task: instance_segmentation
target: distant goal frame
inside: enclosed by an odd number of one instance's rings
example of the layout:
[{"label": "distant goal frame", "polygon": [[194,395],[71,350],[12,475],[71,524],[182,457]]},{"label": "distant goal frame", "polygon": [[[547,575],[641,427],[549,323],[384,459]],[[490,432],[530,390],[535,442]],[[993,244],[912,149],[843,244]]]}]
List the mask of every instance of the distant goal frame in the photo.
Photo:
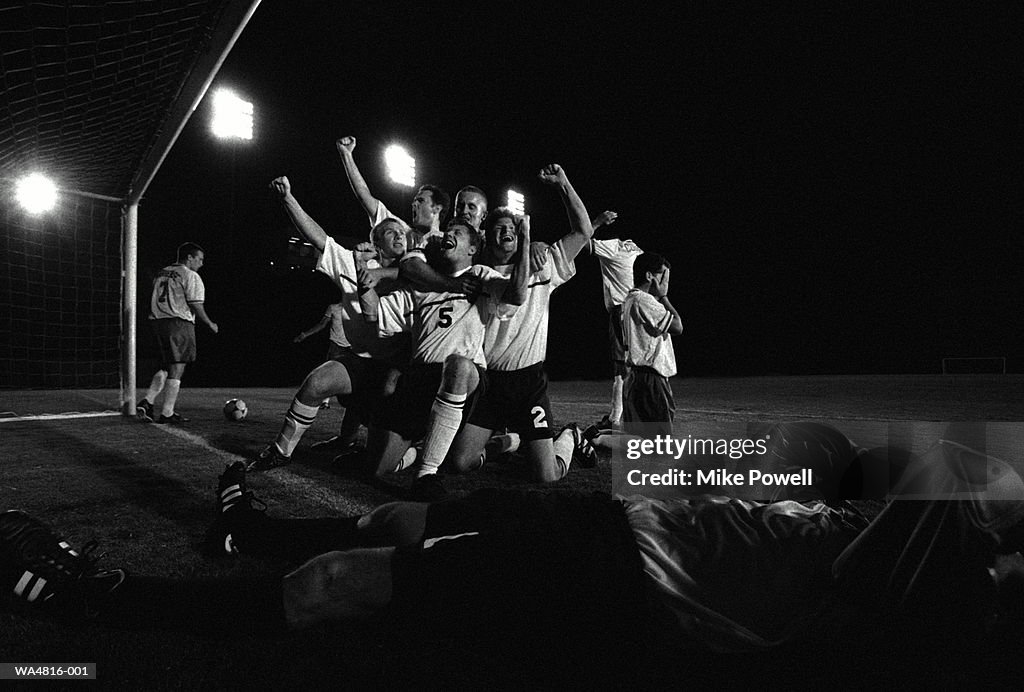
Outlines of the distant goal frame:
[{"label": "distant goal frame", "polygon": [[[1006,364],[1007,358],[1003,356],[950,356],[941,358],[941,371],[943,375],[974,374],[1000,374],[1005,375],[1007,371]],[[994,366],[988,369],[983,368],[986,362]]]}]

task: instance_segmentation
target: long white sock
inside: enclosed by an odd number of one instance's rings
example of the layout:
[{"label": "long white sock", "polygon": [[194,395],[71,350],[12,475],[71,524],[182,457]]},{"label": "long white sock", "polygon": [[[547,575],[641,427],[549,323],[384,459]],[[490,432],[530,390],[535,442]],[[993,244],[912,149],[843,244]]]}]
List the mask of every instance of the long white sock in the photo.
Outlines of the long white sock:
[{"label": "long white sock", "polygon": [[162,416],[170,416],[174,414],[175,405],[179,394],[181,383],[180,379],[167,378],[164,387],[164,398],[162,408]]},{"label": "long white sock", "polygon": [[613,380],[611,403],[611,409],[609,415],[609,420],[613,423],[617,423],[621,421],[623,413],[623,377],[620,375],[616,375]]},{"label": "long white sock", "polygon": [[153,377],[149,388],[145,397],[145,400],[151,404],[155,403],[156,398],[164,388],[168,373],[167,371],[161,369],[156,372]]},{"label": "long white sock", "polygon": [[436,474],[448,451],[461,425],[464,406],[467,398],[467,394],[454,394],[444,391],[439,391],[432,406],[420,461],[416,473],[417,477]]},{"label": "long white sock", "polygon": [[285,456],[290,456],[306,431],[313,423],[319,410],[319,404],[312,406],[305,405],[295,398],[290,406],[281,429],[275,443],[279,452]]},{"label": "long white sock", "polygon": [[572,458],[575,440],[572,428],[567,428],[553,440],[555,458],[562,470],[562,475],[558,478],[564,478],[568,473]]}]

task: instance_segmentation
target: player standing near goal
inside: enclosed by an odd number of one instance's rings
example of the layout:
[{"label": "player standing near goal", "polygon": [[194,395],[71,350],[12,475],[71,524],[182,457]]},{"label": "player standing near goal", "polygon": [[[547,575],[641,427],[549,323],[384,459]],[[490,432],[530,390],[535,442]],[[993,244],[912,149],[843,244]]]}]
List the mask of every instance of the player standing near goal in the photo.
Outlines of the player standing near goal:
[{"label": "player standing near goal", "polygon": [[[204,265],[205,252],[198,244],[187,242],[177,248],[177,262],[161,269],[154,281],[149,316],[160,351],[161,367],[154,375],[146,395],[136,406],[137,416],[141,421],[165,424],[181,424],[189,421],[174,411],[186,365],[196,359],[196,346],[195,323],[197,316],[215,335],[219,330],[218,325],[211,320],[204,310],[205,286],[197,271]],[[154,405],[157,397],[162,391],[164,395],[160,416],[155,418]]]},{"label": "player standing near goal", "polygon": [[[548,260],[540,270],[530,272],[526,301],[507,321],[493,317],[487,323],[483,354],[487,363],[488,386],[454,445],[450,461],[460,470],[472,470],[482,463],[484,448],[494,431],[509,428],[524,445],[526,454],[536,479],[542,482],[552,482],[564,477],[574,456],[584,465],[592,466],[597,457],[574,424],[566,427],[554,437],[551,428],[551,412],[544,361],[546,356],[550,298],[553,291],[575,275],[574,258],[589,241],[593,232],[586,208],[560,165],[551,163],[539,172],[541,182],[557,187],[569,216],[571,231],[547,249]],[[517,217],[506,207],[491,211],[486,223],[485,252],[487,263],[506,276],[511,275],[517,254],[529,252],[519,244],[515,228]]]}]

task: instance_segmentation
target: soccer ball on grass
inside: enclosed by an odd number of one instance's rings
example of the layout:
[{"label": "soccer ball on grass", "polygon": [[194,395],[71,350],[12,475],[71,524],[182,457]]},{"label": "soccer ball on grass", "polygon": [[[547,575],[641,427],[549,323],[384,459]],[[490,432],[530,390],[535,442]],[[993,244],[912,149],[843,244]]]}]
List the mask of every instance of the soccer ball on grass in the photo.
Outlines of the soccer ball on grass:
[{"label": "soccer ball on grass", "polygon": [[240,399],[234,398],[229,400],[224,404],[223,411],[224,416],[228,421],[235,422],[240,421],[246,417],[248,413],[248,409],[246,403]]}]

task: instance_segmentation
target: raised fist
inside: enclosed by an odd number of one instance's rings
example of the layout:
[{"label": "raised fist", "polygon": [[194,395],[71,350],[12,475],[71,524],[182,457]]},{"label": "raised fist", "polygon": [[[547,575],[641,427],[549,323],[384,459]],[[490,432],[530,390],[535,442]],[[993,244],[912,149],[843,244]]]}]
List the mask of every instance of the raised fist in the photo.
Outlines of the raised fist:
[{"label": "raised fist", "polygon": [[356,138],[351,136],[345,136],[336,140],[336,147],[339,154],[347,153],[351,154],[356,146]]},{"label": "raised fist", "polygon": [[287,176],[280,176],[271,181],[269,185],[270,190],[282,198],[287,197],[290,193],[290,183]]},{"label": "raised fist", "polygon": [[565,172],[559,164],[550,164],[541,169],[541,170],[537,177],[543,182],[547,184],[558,184],[564,182],[566,178]]}]

